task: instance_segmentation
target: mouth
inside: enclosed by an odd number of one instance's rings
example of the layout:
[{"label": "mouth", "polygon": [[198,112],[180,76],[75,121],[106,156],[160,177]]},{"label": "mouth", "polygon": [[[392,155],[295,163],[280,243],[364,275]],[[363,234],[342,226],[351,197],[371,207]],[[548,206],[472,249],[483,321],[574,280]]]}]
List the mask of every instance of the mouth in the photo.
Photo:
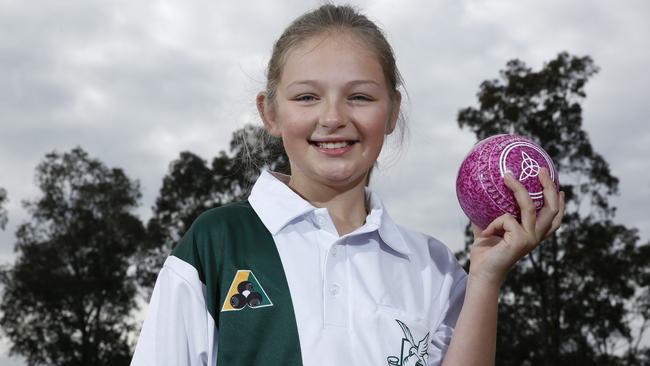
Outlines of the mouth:
[{"label": "mouth", "polygon": [[335,141],[330,141],[326,142],[309,140],[307,141],[312,145],[322,149],[335,149],[344,148],[352,145],[358,142],[358,140]]}]

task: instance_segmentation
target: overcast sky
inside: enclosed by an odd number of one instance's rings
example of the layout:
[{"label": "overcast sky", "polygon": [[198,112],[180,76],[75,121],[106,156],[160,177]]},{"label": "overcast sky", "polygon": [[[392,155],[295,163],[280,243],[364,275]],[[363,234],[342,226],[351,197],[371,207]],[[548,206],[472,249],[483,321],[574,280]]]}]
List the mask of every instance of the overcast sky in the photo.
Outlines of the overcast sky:
[{"label": "overcast sky", "polygon": [[[48,151],[67,151],[78,145],[108,165],[123,168],[131,178],[141,181],[143,194],[140,216],[147,219],[168,165],[182,150],[189,150],[209,160],[228,146],[232,132],[247,123],[259,123],[254,106],[255,93],[264,87],[264,70],[273,42],[291,20],[319,3],[312,1],[88,1],[49,2],[0,0],[0,186],[8,191],[9,226],[0,235],[0,265],[12,264],[15,226],[28,219],[20,201],[39,195],[33,183],[34,168]],[[650,130],[647,126],[650,113],[650,49],[646,44],[650,28],[650,1],[458,1],[407,0],[354,2],[383,27],[396,53],[411,101],[408,107],[410,136],[398,159],[385,160],[373,183],[396,222],[439,238],[454,250],[462,248],[465,218],[457,203],[454,185],[458,166],[474,142],[473,133],[459,130],[455,117],[460,108],[476,105],[477,88],[483,80],[497,77],[507,61],[517,57],[536,69],[563,50],[578,55],[590,55],[601,70],[587,85],[587,98],[584,102],[584,125],[594,148],[609,162],[613,174],[620,179],[620,195],[611,201],[618,208],[616,221],[639,229],[644,242],[650,239],[649,205],[650,201]],[[0,365],[22,365],[21,360],[0,357]]]}]

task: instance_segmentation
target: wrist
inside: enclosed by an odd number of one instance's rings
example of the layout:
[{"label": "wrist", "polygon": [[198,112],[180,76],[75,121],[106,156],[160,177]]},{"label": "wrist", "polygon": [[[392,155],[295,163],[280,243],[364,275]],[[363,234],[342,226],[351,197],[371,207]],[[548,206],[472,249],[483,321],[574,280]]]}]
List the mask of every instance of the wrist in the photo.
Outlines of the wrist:
[{"label": "wrist", "polygon": [[470,273],[468,275],[468,287],[475,287],[487,290],[493,290],[499,292],[503,282],[505,280],[505,276],[498,276],[493,274],[479,273],[472,273],[470,269]]}]

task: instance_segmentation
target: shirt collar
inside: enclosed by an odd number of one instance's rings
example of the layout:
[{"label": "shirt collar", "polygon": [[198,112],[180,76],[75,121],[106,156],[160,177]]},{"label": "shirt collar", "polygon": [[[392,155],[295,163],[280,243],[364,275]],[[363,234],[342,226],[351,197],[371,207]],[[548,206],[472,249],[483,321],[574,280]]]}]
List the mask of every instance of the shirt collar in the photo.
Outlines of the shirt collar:
[{"label": "shirt collar", "polygon": [[[248,201],[272,235],[276,235],[280,230],[293,220],[317,209],[317,208],[301,197],[288,186],[289,176],[280,173],[263,170],[252,188]],[[397,226],[387,212],[377,193],[365,186],[365,193],[368,201],[369,213],[366,219],[366,224],[377,229],[380,237],[389,247],[402,254],[410,255],[410,250]]]},{"label": "shirt collar", "polygon": [[287,185],[289,176],[280,173],[263,170],[261,174],[253,186],[250,194],[248,200],[251,205],[272,235],[276,235],[281,229],[294,219],[312,211],[317,208],[297,194]]},{"label": "shirt collar", "polygon": [[367,187],[365,187],[366,196],[369,201],[368,207],[370,212],[366,220],[366,222],[377,226],[380,237],[386,244],[396,251],[403,254],[409,255],[411,252],[402,235],[400,230],[390,216],[384,206],[378,194]]}]

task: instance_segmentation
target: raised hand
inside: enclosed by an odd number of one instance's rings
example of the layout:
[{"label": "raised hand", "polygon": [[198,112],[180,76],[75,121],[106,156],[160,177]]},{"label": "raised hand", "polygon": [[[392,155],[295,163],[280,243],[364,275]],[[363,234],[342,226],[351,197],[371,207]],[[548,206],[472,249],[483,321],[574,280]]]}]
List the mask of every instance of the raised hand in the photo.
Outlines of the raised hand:
[{"label": "raised hand", "polygon": [[470,275],[482,281],[486,281],[500,286],[511,267],[520,259],[537,247],[541,241],[554,233],[559,227],[563,217],[565,209],[564,192],[558,194],[546,168],[540,171],[539,178],[543,188],[544,206],[538,213],[526,188],[508,173],[504,178],[505,185],[513,191],[521,213],[521,224],[510,214],[505,214],[492,221],[484,231],[472,223],[474,242],[470,255]]}]

